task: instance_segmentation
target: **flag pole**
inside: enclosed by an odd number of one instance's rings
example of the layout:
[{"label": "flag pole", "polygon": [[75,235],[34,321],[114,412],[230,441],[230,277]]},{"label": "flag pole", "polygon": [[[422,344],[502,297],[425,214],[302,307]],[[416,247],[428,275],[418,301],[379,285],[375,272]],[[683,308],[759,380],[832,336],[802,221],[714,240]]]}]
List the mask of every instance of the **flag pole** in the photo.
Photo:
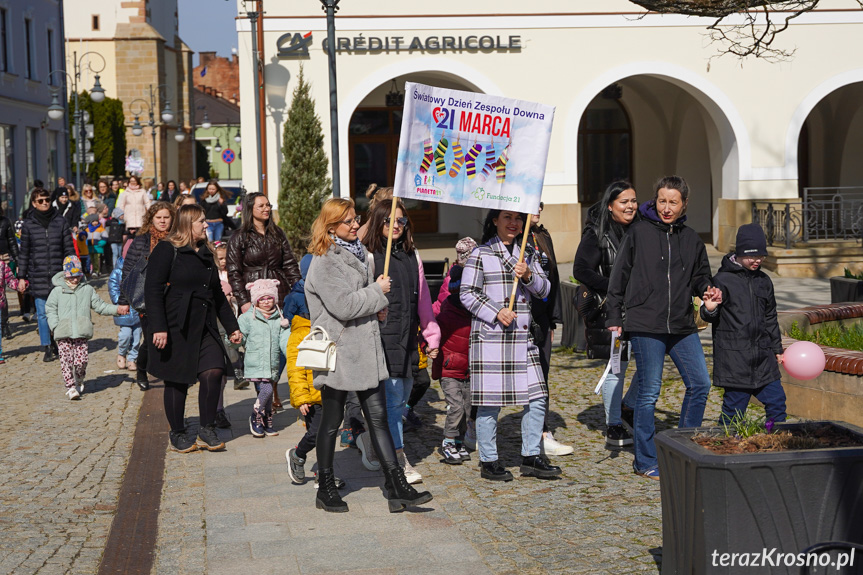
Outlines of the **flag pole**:
[{"label": "flag pole", "polygon": [[[522,263],[524,260],[526,246],[529,234],[529,221],[530,215],[526,214],[528,221],[526,224],[526,228],[523,233],[520,255],[518,263]],[[518,278],[515,278],[508,308],[512,312],[515,303],[515,299],[519,282]]]},{"label": "flag pole", "polygon": [[[390,220],[387,245],[383,275],[384,277],[388,277],[388,274],[392,250],[394,221],[395,221],[395,215],[398,204],[397,198],[394,196],[392,199],[392,206],[390,216]],[[368,233],[374,233],[370,229]]]}]

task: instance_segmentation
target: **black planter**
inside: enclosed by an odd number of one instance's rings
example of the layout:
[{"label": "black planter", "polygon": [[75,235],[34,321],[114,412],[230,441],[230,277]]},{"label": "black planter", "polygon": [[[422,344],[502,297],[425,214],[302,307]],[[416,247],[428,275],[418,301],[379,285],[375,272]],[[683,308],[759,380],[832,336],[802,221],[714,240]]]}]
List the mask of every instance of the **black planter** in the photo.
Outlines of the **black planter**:
[{"label": "black planter", "polygon": [[[671,429],[657,434],[655,439],[660,470],[663,529],[662,574],[769,573],[796,575],[809,572],[796,566],[731,567],[718,564],[724,553],[756,553],[761,555],[775,548],[777,553],[800,553],[814,545],[826,542],[863,543],[863,447],[824,449],[730,455],[717,455],[691,441],[693,429]],[[863,428],[842,422],[829,422],[860,436],[863,440]],[[841,573],[860,573],[863,560],[858,551],[853,569],[847,568]],[[802,424],[782,424],[783,429],[799,428]]]},{"label": "black planter", "polygon": [[831,303],[852,302],[859,302],[863,301],[863,281],[852,278],[848,278],[840,276],[830,277],[831,299]]}]

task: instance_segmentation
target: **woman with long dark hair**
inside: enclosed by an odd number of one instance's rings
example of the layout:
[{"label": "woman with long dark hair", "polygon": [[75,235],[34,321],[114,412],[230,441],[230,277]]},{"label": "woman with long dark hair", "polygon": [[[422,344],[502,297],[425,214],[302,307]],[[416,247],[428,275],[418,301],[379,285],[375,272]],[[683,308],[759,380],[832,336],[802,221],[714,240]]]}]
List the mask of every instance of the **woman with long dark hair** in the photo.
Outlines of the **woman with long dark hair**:
[{"label": "woman with long dark hair", "polygon": [[[560,475],[561,469],[548,463],[540,454],[542,433],[547,406],[548,388],[541,368],[540,353],[530,329],[532,319],[528,299],[533,296],[544,298],[550,293],[550,283],[542,269],[536,251],[527,249],[524,261],[519,262],[519,246],[514,240],[524,231],[525,214],[511,211],[490,210],[484,222],[482,245],[471,253],[462,274],[460,300],[472,316],[470,339],[470,371],[472,404],[477,406],[476,429],[482,477],[493,481],[511,481],[513,477],[498,460],[496,439],[498,415],[502,406],[525,405],[522,421],[522,463],[520,469],[522,475],[548,478]],[[514,308],[508,309],[514,281],[517,285]]]},{"label": "woman with long dark hair", "polygon": [[[585,307],[583,317],[586,327],[589,358],[610,359],[611,335],[604,323],[607,310],[606,299],[612,269],[622,241],[631,224],[638,219],[638,205],[635,191],[631,183],[624,179],[610,183],[600,201],[588,209],[588,218],[573,264],[573,277],[582,284],[580,298],[590,304],[590,308]],[[609,446],[620,447],[632,444],[632,437],[623,426],[624,422],[632,428],[633,412],[638,391],[637,377],[634,376],[626,397],[622,399],[624,379],[630,357],[628,342],[625,341],[619,373],[614,375],[609,369],[602,382],[602,393],[607,425],[606,442]]]},{"label": "woman with long dark hair", "polygon": [[304,284],[312,325],[322,327],[336,343],[337,363],[334,371],[314,371],[314,387],[322,392],[322,413],[316,448],[317,452],[319,487],[316,496],[316,506],[327,511],[346,512],[349,508],[337,492],[333,470],[335,444],[348,392],[355,391],[359,397],[373,445],[380,458],[385,476],[385,492],[391,512],[430,501],[433,497],[427,492],[418,493],[408,482],[398,462],[388,425],[384,382],[389,376],[378,323],[385,319],[391,280],[380,275],[375,279],[373,266],[369,263],[366,249],[356,236],[361,224],[351,199],[339,198],[326,201],[312,227],[309,251],[314,255]]},{"label": "woman with long dark hair", "polygon": [[[413,386],[413,359],[418,343],[418,330],[422,330],[422,336],[428,346],[428,355],[432,359],[437,357],[440,340],[440,329],[434,319],[430,294],[421,259],[413,243],[410,218],[404,205],[398,198],[377,202],[370,215],[367,234],[363,243],[373,256],[375,277],[384,272],[389,231],[392,226],[393,243],[388,276],[393,280],[388,295],[387,320],[380,330],[389,376],[385,381],[385,387],[389,427],[399,463],[404,470],[409,482],[416,483],[422,480],[421,476],[411,465],[404,453],[402,415]],[[397,201],[394,221],[391,221],[392,201]]]},{"label": "woman with long dark hair", "polygon": [[680,373],[686,388],[679,418],[679,427],[700,427],[711,382],[694,319],[693,297],[712,298],[715,292],[705,247],[697,233],[685,225],[689,188],[682,176],[668,176],[656,182],[654,198],[639,208],[643,220],[632,225],[621,244],[609,281],[607,329],[621,335],[624,328],[630,337],[639,377],[634,423],[635,439],[634,472],[649,479],[660,480],[654,439],[655,429],[654,412],[661,388],[664,357],[669,355]]},{"label": "woman with long dark hair", "polygon": [[[233,343],[238,344],[243,340],[237,320],[222,290],[214,257],[207,241],[205,214],[201,206],[191,205],[180,208],[171,234],[157,245],[150,255],[145,284],[145,301],[152,337],[149,342],[148,373],[165,381],[164,406],[170,429],[170,445],[173,450],[184,453],[200,448],[212,451],[225,449],[215,430],[215,419],[224,374],[232,375],[231,365],[220,336],[217,321],[221,322]],[[200,427],[196,441],[186,434],[184,411],[188,387],[200,381],[199,396]]]},{"label": "woman with long dark hair", "polygon": [[[129,245],[124,261],[121,277],[125,280],[141,258],[148,259],[155,246],[170,233],[176,214],[174,206],[165,202],[155,202],[150,207],[144,217],[143,223],[138,230],[137,235]],[[143,392],[149,389],[149,380],[147,375],[148,353],[147,342],[150,338],[150,333],[148,317],[146,313],[140,313],[140,318],[142,330],[141,342],[139,346],[136,367],[136,383]],[[117,302],[122,305],[128,305],[129,301],[121,291]]]}]

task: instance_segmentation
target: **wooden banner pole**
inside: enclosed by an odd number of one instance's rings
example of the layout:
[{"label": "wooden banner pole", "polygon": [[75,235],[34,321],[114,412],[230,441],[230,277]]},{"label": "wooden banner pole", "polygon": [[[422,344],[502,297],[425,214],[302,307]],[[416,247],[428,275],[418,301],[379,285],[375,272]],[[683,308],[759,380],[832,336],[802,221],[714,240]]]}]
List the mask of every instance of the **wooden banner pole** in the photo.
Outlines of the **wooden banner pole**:
[{"label": "wooden banner pole", "polygon": [[[525,252],[529,233],[529,227],[530,215],[527,215],[528,221],[525,226],[526,228],[523,233],[520,256],[518,261],[520,263],[524,261]],[[519,279],[514,277],[513,287],[508,308],[511,312],[514,307]]]},{"label": "wooden banner pole", "polygon": [[[398,204],[397,197],[392,197],[392,207],[390,215],[390,220],[387,245],[383,275],[384,277],[388,277],[388,272],[390,263],[390,259],[392,251],[393,235],[393,231],[395,220],[395,215]],[[375,231],[370,229],[367,233],[375,233]]]}]

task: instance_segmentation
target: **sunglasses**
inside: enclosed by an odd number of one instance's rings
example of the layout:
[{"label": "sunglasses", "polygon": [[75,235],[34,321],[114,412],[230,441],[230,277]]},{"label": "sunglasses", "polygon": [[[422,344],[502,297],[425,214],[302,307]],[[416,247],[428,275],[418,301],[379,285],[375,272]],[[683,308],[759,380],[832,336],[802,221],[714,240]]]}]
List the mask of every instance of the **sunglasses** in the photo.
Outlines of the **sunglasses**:
[{"label": "sunglasses", "polygon": [[[399,226],[403,228],[407,226],[408,224],[408,218],[403,216],[403,217],[396,218],[396,222]],[[385,225],[389,225],[391,223],[391,219],[392,218],[388,217],[384,220]]]},{"label": "sunglasses", "polygon": [[35,199],[34,202],[36,204],[48,204],[50,203],[50,199],[48,198],[37,198],[39,199]]}]

